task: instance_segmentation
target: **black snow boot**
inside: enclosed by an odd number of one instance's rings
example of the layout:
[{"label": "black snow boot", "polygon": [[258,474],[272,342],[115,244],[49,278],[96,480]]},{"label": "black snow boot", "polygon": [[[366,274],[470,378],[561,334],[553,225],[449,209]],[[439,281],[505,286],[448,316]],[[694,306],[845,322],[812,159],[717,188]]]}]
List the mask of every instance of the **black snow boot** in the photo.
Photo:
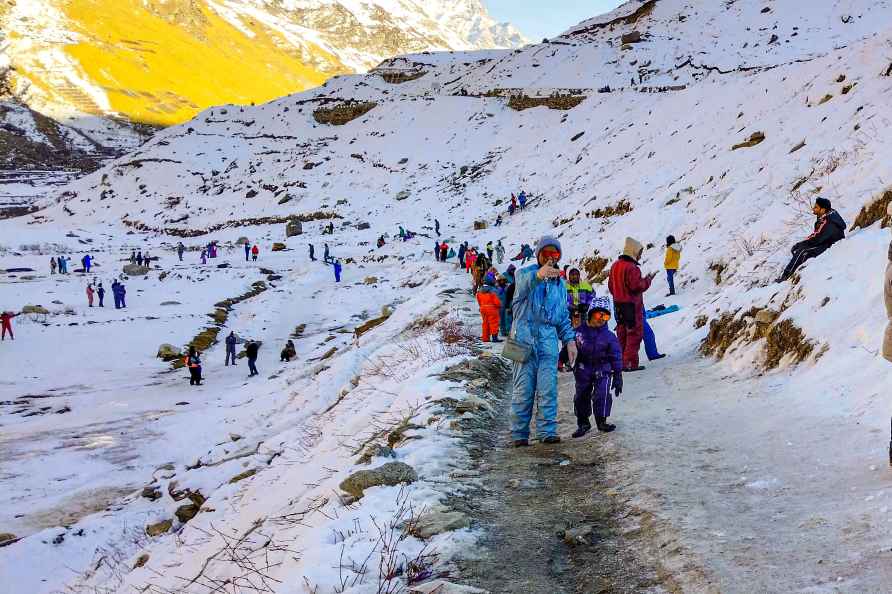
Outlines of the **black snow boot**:
[{"label": "black snow boot", "polygon": [[514,440],[511,445],[516,448],[529,446],[529,444],[528,440],[523,439],[521,440]]},{"label": "black snow boot", "polygon": [[606,423],[606,417],[596,417],[596,422],[598,430],[602,432],[611,432],[615,430],[616,426],[612,424]]},{"label": "black snow boot", "polygon": [[581,426],[572,434],[572,438],[580,438],[587,434],[591,430],[591,426]]},{"label": "black snow boot", "polygon": [[498,338],[498,335],[492,335],[491,340],[491,342],[495,343],[499,343],[504,342]]},{"label": "black snow boot", "polygon": [[561,442],[561,438],[558,436],[548,436],[543,439],[540,441],[544,444],[557,444]]}]

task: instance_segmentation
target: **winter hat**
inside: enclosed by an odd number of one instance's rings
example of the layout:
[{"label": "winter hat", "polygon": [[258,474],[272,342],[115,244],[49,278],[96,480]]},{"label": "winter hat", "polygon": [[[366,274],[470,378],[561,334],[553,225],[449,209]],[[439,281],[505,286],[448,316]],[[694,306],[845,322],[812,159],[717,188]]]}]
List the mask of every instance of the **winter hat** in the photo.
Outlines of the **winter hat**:
[{"label": "winter hat", "polygon": [[672,235],[668,235],[666,241],[666,246],[670,246],[676,243],[676,238]]},{"label": "winter hat", "polygon": [[816,206],[818,206],[826,210],[832,210],[832,206],[830,200],[824,198],[819,197],[815,201]]},{"label": "winter hat", "polygon": [[536,256],[538,257],[539,253],[546,247],[552,246],[562,253],[561,245],[557,238],[550,235],[543,235],[537,243],[535,251]]},{"label": "winter hat", "polygon": [[483,282],[484,286],[494,287],[495,285],[495,279],[493,275],[489,274],[487,274]]},{"label": "winter hat", "polygon": [[640,259],[644,249],[642,244],[633,238],[627,237],[625,241],[623,255],[630,257],[636,261]]},{"label": "winter hat", "polygon": [[611,309],[611,302],[609,297],[603,296],[601,297],[595,297],[592,301],[590,306],[588,310],[588,318],[591,318],[591,316],[594,312],[599,311],[607,313],[610,313]]}]

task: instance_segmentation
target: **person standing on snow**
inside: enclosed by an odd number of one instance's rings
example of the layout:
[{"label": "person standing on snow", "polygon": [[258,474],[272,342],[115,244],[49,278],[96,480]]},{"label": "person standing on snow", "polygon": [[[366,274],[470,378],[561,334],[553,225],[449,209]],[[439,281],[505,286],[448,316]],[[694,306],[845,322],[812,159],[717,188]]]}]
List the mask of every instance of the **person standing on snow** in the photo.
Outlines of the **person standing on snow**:
[{"label": "person standing on snow", "polygon": [[309,258],[311,261],[315,261],[315,252],[314,247],[312,243],[310,243],[309,246]]},{"label": "person standing on snow", "polygon": [[185,251],[185,247],[183,243],[179,242],[177,246],[177,252],[179,260],[181,263],[183,260],[183,255]]},{"label": "person standing on snow", "polygon": [[434,220],[435,228],[435,232],[438,237],[440,236],[440,225],[439,221],[435,218]]},{"label": "person standing on snow", "polygon": [[14,340],[14,336],[12,327],[11,320],[18,315],[9,311],[3,311],[0,315],[0,328],[2,328],[2,337],[0,337],[0,340],[5,340],[7,332],[8,332],[11,340]]},{"label": "person standing on snow", "polygon": [[467,249],[466,241],[460,244],[460,246],[457,255],[460,269],[465,270],[465,257]]},{"label": "person standing on snow", "polygon": [[607,328],[607,323],[610,319],[610,304],[608,298],[600,297],[593,300],[588,313],[588,325],[583,324],[576,330],[576,343],[578,350],[578,357],[574,371],[574,376],[576,389],[574,407],[577,419],[577,429],[571,437],[578,438],[583,436],[591,430],[590,415],[594,412],[597,429],[602,432],[612,432],[616,425],[606,423],[612,408],[611,388],[618,398],[622,392],[623,383],[622,372],[622,354],[618,338]]},{"label": "person standing on snow", "polygon": [[324,263],[328,264],[330,261],[330,256],[329,247],[327,243],[325,243],[324,246],[324,254],[323,259]]},{"label": "person standing on snow", "polygon": [[447,262],[449,256],[448,253],[449,247],[445,240],[439,245],[440,257],[441,262]]},{"label": "person standing on snow", "polygon": [[511,199],[509,207],[509,215],[513,215],[517,208],[518,207],[517,200],[517,199],[513,192],[511,195]]},{"label": "person standing on snow", "polygon": [[226,353],[225,358],[225,366],[229,366],[231,361],[232,366],[236,366],[236,344],[243,342],[234,333],[232,330],[225,340]]},{"label": "person standing on snow", "polygon": [[129,261],[131,264],[136,264],[136,255],[135,251],[132,251],[130,256]]},{"label": "person standing on snow", "polygon": [[289,362],[292,358],[296,357],[296,349],[294,344],[292,340],[288,340],[285,347],[282,350],[280,354],[280,362]]},{"label": "person standing on snow", "polygon": [[207,249],[203,248],[200,255],[200,260],[203,265],[208,263],[207,262],[208,256]]},{"label": "person standing on snow", "polygon": [[517,199],[519,206],[521,210],[524,210],[527,202],[527,197],[525,193],[525,191],[521,191]]},{"label": "person standing on snow", "polygon": [[341,279],[342,266],[340,260],[336,260],[334,263],[334,272],[336,283],[340,283]]},{"label": "person standing on snow", "polygon": [[104,307],[104,302],[103,304],[105,294],[105,290],[103,287],[101,281],[98,285],[97,291],[97,295],[99,300],[98,307]]},{"label": "person standing on snow", "polygon": [[137,252],[137,254],[136,258],[137,262],[136,262],[138,266],[142,266],[143,264],[143,258],[141,250]]},{"label": "person standing on snow", "polygon": [[190,386],[195,385],[201,385],[202,377],[202,371],[200,355],[194,346],[190,346],[187,354],[184,358],[184,362],[190,373]]},{"label": "person standing on snow", "polygon": [[67,258],[64,256],[60,256],[58,257],[59,269],[59,273],[62,274],[67,274]]},{"label": "person standing on snow", "polygon": [[536,250],[537,263],[516,271],[515,289],[511,306],[514,318],[512,338],[530,349],[525,362],[514,361],[513,370],[512,401],[512,440],[515,447],[529,446],[530,423],[535,402],[538,397],[537,432],[542,443],[560,443],[557,433],[557,367],[561,341],[568,346],[569,363],[572,368],[577,356],[576,335],[572,327],[566,305],[567,297],[566,289],[556,266],[562,256],[560,242],[552,236],[543,236],[538,242]]},{"label": "person standing on snow", "polygon": [[504,257],[505,253],[505,249],[502,243],[501,239],[499,239],[495,247],[496,260],[498,264],[502,264]]},{"label": "person standing on snow", "polygon": [[808,259],[817,257],[837,242],[845,238],[846,224],[838,212],[832,209],[831,202],[825,198],[817,198],[812,211],[816,218],[814,226],[814,232],[804,240],[794,245],[791,250],[793,255],[792,259],[776,282],[783,282],[790,278],[801,265]]},{"label": "person standing on snow", "polygon": [[251,377],[259,374],[256,367],[256,361],[258,357],[258,353],[260,346],[258,342],[254,341],[249,341],[246,347],[246,353],[249,370],[249,377]]},{"label": "person standing on snow", "polygon": [[503,342],[498,338],[499,332],[499,315],[501,307],[501,301],[498,295],[495,283],[487,279],[476,294],[482,321],[482,342]]},{"label": "person standing on snow", "polygon": [[435,239],[435,241],[433,249],[433,253],[435,257],[435,258],[438,262],[441,261],[441,254],[439,241]]},{"label": "person standing on snow", "polygon": [[259,248],[257,244],[254,244],[251,250],[252,260],[256,262],[258,258],[259,252]]},{"label": "person standing on snow", "polygon": [[89,273],[90,271],[92,260],[91,255],[87,254],[83,257],[82,262],[84,270],[85,273]]},{"label": "person standing on snow", "polygon": [[51,275],[55,275],[57,267],[57,262],[55,257],[51,257],[50,262]]},{"label": "person standing on snow", "polygon": [[94,290],[91,283],[90,285],[89,282],[86,288],[86,293],[89,307],[93,307]]},{"label": "person standing on snow", "polygon": [[118,282],[116,286],[117,288],[117,301],[121,308],[126,308],[125,295],[126,297],[126,289],[123,283]]},{"label": "person standing on snow", "polygon": [[244,245],[245,257],[246,262],[249,261],[250,257],[251,250],[251,246],[250,242],[246,242]]},{"label": "person standing on snow", "polygon": [[609,274],[608,289],[613,297],[617,327],[617,335],[623,350],[623,367],[626,372],[643,370],[644,366],[639,366],[639,351],[643,337],[644,313],[643,295],[650,287],[656,272],[642,277],[638,262],[643,252],[643,246],[633,238],[626,237],[623,255],[612,265]]},{"label": "person standing on snow", "polygon": [[490,264],[493,260],[494,249],[492,241],[488,241],[485,247],[487,258],[489,260]]},{"label": "person standing on snow", "polygon": [[666,250],[664,262],[664,267],[666,271],[669,290],[668,296],[672,296],[676,295],[674,280],[675,275],[679,267],[682,248],[681,244],[678,243],[673,235],[669,235],[666,240]]}]

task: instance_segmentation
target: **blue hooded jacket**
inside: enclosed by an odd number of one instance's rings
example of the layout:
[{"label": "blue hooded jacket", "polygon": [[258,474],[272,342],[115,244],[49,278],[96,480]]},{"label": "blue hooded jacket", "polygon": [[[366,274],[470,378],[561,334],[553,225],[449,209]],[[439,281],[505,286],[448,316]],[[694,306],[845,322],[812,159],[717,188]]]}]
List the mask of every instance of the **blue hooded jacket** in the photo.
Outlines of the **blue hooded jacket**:
[{"label": "blue hooded jacket", "polygon": [[514,322],[513,329],[516,333],[516,339],[526,344],[533,345],[534,349],[541,354],[553,354],[556,359],[560,350],[559,340],[565,343],[575,340],[575,332],[572,326],[567,308],[567,291],[562,279],[541,281],[536,276],[540,266],[534,263],[515,272],[515,289],[512,305]]}]

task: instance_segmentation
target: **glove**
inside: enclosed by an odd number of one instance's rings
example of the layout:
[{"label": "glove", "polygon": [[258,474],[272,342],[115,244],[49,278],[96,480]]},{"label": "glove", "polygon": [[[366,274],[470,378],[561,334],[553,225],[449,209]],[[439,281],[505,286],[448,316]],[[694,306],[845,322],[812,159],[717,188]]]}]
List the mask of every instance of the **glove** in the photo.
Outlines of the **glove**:
[{"label": "glove", "polygon": [[574,341],[568,342],[566,346],[568,355],[568,364],[570,368],[574,368],[578,355],[578,349],[575,340]]},{"label": "glove", "polygon": [[613,373],[613,387],[616,397],[619,397],[622,393],[623,383],[622,372],[617,371]]}]

